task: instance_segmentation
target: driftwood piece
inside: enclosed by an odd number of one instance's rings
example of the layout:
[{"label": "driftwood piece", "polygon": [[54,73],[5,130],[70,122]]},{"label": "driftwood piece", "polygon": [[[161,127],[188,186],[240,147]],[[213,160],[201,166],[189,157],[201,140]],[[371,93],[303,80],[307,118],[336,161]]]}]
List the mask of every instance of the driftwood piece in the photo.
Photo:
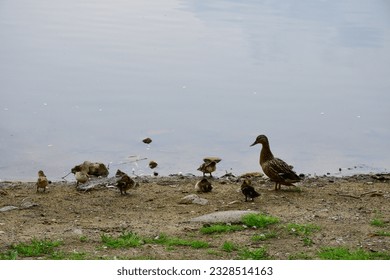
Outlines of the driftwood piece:
[{"label": "driftwood piece", "polygon": [[369,191],[361,194],[357,196],[355,195],[347,194],[336,192],[335,194],[339,196],[352,198],[356,199],[360,199],[364,196],[369,195],[373,197],[374,196],[383,196],[383,194],[375,190],[371,191]]},{"label": "driftwood piece", "polygon": [[95,188],[101,187],[105,187],[112,186],[116,185],[116,183],[118,179],[117,177],[113,177],[107,178],[108,177],[104,177],[102,178],[98,178],[90,180],[83,184],[79,184],[77,187],[77,190],[80,191],[87,191],[91,190]]}]

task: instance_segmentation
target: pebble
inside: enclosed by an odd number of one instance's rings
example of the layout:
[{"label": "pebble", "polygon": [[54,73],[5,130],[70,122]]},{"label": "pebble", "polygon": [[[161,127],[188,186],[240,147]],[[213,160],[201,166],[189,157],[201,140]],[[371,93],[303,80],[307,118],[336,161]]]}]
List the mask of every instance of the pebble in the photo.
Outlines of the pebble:
[{"label": "pebble", "polygon": [[38,204],[33,202],[27,201],[26,201],[21,204],[21,208],[25,209],[30,208],[36,206],[38,206]]},{"label": "pebble", "polygon": [[189,221],[191,222],[212,223],[240,223],[241,221],[242,216],[252,213],[259,213],[258,211],[254,211],[248,210],[249,211],[241,210],[234,210],[230,211],[222,211],[211,213],[197,217],[194,218]]},{"label": "pebble", "polygon": [[73,233],[77,235],[82,235],[83,233],[84,232],[80,229],[77,228],[73,230]]},{"label": "pebble", "polygon": [[191,194],[184,197],[179,201],[179,204],[193,204],[204,205],[208,204],[208,200],[203,198],[201,198],[195,194]]},{"label": "pebble", "polygon": [[5,206],[1,208],[0,207],[0,212],[4,212],[13,210],[18,209],[19,209],[18,207],[14,206]]}]

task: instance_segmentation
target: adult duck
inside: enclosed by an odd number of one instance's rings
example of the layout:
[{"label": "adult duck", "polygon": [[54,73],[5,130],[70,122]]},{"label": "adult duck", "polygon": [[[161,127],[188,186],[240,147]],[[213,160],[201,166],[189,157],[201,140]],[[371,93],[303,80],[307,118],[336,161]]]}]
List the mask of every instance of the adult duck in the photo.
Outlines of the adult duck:
[{"label": "adult duck", "polygon": [[292,170],[292,166],[289,165],[284,161],[278,158],[274,157],[271,151],[268,139],[265,135],[259,135],[251,146],[258,144],[262,144],[262,148],[260,154],[260,164],[264,173],[268,176],[271,181],[275,182],[275,190],[280,190],[282,185],[291,186],[295,186],[292,184],[298,182],[302,179]]}]

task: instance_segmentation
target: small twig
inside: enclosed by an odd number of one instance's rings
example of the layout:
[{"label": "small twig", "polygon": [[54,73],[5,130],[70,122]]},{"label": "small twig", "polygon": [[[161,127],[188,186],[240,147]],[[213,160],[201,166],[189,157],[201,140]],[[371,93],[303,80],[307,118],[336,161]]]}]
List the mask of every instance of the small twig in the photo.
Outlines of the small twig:
[{"label": "small twig", "polygon": [[72,173],[71,170],[68,174],[60,178],[64,179]]},{"label": "small twig", "polygon": [[360,195],[361,197],[369,194],[378,193],[375,189],[374,191],[372,191],[366,192]]},{"label": "small twig", "polygon": [[137,159],[125,162],[122,162],[115,164],[112,165],[122,165],[134,163],[140,161],[146,160],[149,158],[140,158],[142,159]]},{"label": "small twig", "polygon": [[358,196],[347,194],[336,193],[336,195],[342,196],[344,197],[348,197],[356,199],[360,199],[364,196],[369,194],[378,193],[375,189],[374,191],[370,191],[363,193]]},{"label": "small twig", "polygon": [[344,194],[336,193],[336,195],[340,196],[353,198],[356,199],[361,199],[361,196],[357,196],[346,194]]}]

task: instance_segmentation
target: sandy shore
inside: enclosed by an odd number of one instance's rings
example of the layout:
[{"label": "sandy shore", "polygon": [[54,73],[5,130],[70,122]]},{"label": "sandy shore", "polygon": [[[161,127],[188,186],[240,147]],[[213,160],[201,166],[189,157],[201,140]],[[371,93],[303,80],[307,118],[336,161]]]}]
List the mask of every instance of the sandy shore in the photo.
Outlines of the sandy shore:
[{"label": "sandy shore", "polygon": [[[208,193],[196,193],[194,187],[200,177],[169,176],[153,178],[149,177],[135,178],[140,183],[138,187],[130,190],[128,195],[122,196],[117,188],[100,186],[85,192],[77,190],[74,182],[57,182],[50,184],[45,193],[36,193],[35,182],[0,182],[0,251],[3,255],[11,250],[13,245],[23,242],[27,243],[34,239],[61,240],[61,246],[54,248],[69,257],[76,252],[82,254],[85,259],[115,258],[138,259],[236,259],[243,258],[243,252],[253,252],[261,248],[265,250],[267,258],[274,259],[305,258],[320,259],[318,252],[327,247],[343,247],[353,250],[361,249],[371,252],[390,253],[390,237],[385,234],[390,232],[390,174],[366,174],[339,178],[326,176],[307,178],[296,187],[282,187],[281,191],[274,191],[273,183],[262,177],[252,178],[252,184],[262,195],[253,202],[245,202],[240,187],[243,179],[235,176],[209,179],[214,189]],[[199,230],[206,225],[188,222],[199,215],[229,210],[253,210],[278,218],[279,222],[265,228],[248,228],[238,231],[223,233],[205,234]],[[144,242],[135,247],[111,248],[102,242],[102,235],[116,237],[130,232],[147,240],[156,240],[164,235],[177,240],[198,240],[206,243],[205,249],[182,245],[172,245]],[[208,202],[204,205],[179,203],[182,198],[191,194],[196,194]],[[234,244],[235,249],[227,250],[223,244]],[[308,232],[300,232],[299,227],[313,228]],[[43,255],[32,258],[52,258],[52,255]],[[381,221],[380,225],[375,225],[374,220]],[[19,254],[18,259],[26,258]]]}]

